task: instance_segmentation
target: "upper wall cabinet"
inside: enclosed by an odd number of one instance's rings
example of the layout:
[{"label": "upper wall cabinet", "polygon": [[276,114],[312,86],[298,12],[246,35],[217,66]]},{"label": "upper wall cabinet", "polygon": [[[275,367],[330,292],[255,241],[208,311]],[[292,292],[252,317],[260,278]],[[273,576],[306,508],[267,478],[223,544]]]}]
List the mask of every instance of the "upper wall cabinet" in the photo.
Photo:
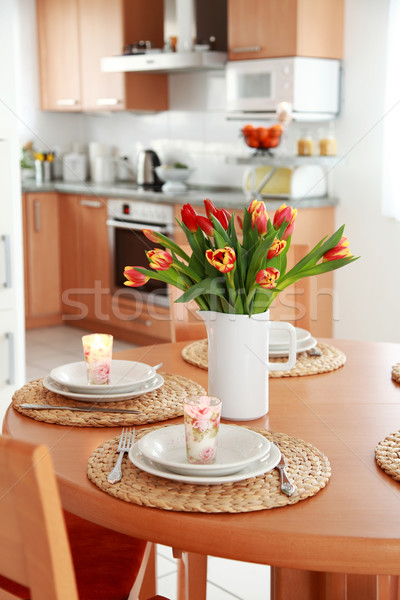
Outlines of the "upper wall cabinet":
[{"label": "upper wall cabinet", "polygon": [[343,34],[344,0],[228,0],[228,42],[229,60],[236,60],[293,56],[301,56],[343,59]]},{"label": "upper wall cabinet", "polygon": [[102,73],[100,67],[101,58],[108,55],[120,55],[126,45],[142,39],[152,41],[158,48],[163,46],[163,0],[151,0],[150,4],[139,0],[77,0],[37,0],[37,11],[41,89],[41,109],[46,110],[64,111],[129,110],[164,110],[168,108],[168,83],[166,75],[141,73]]}]

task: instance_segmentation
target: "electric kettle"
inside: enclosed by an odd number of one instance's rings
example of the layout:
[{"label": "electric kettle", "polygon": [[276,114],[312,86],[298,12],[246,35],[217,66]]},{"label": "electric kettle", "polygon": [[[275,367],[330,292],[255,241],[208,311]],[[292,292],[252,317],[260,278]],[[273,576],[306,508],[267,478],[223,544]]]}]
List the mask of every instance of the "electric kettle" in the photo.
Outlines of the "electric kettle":
[{"label": "electric kettle", "polygon": [[147,149],[141,151],[138,156],[137,167],[137,185],[154,189],[161,189],[162,181],[158,177],[154,168],[160,165],[160,160],[156,153],[153,150]]}]

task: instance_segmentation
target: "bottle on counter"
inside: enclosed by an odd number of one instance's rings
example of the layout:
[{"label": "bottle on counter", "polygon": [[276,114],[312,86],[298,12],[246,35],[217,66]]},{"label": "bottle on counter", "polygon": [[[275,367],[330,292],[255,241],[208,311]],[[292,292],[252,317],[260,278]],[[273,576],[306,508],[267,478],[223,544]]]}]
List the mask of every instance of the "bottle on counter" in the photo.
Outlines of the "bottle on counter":
[{"label": "bottle on counter", "polygon": [[297,142],[297,152],[299,156],[312,156],[314,153],[314,144],[312,136],[309,131],[304,131],[301,135]]},{"label": "bottle on counter", "polygon": [[333,122],[330,122],[327,128],[321,130],[319,138],[319,154],[322,156],[335,156],[337,153],[337,143],[334,128]]}]

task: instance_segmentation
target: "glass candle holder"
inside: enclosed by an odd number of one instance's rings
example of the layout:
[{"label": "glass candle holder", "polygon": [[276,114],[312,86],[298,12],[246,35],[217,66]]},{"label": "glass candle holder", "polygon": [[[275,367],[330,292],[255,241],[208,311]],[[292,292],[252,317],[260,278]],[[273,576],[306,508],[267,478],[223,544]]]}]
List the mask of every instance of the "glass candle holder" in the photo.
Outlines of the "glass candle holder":
[{"label": "glass candle holder", "polygon": [[184,399],[184,419],[186,446],[187,457],[189,462],[193,464],[211,464],[215,462],[217,449],[217,437],[219,429],[221,410],[221,400],[215,397],[207,396],[195,396]]},{"label": "glass candle holder", "polygon": [[110,383],[110,375],[112,355],[113,339],[113,335],[103,334],[91,334],[82,337],[84,356],[87,368],[87,380],[89,385],[106,385]]}]

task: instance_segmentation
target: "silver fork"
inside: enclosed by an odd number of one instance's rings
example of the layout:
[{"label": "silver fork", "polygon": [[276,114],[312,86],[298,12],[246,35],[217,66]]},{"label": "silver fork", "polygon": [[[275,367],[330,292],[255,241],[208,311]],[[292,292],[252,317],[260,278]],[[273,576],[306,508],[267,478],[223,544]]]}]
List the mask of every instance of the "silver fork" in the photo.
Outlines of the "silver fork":
[{"label": "silver fork", "polygon": [[135,428],[123,428],[119,442],[117,450],[119,456],[116,464],[108,476],[108,482],[113,484],[121,480],[122,477],[121,464],[124,453],[129,451],[134,441],[135,437]]}]

